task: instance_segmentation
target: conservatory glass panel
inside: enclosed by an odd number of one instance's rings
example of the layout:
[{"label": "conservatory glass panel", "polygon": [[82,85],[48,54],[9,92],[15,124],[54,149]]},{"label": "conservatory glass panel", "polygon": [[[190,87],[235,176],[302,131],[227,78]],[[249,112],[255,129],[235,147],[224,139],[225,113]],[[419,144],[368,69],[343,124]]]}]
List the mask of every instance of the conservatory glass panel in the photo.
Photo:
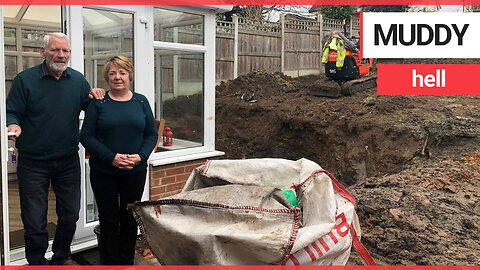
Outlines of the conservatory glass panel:
[{"label": "conservatory glass panel", "polygon": [[204,45],[204,19],[202,15],[191,14],[187,13],[157,8],[154,9],[154,41],[160,41],[178,43]]}]

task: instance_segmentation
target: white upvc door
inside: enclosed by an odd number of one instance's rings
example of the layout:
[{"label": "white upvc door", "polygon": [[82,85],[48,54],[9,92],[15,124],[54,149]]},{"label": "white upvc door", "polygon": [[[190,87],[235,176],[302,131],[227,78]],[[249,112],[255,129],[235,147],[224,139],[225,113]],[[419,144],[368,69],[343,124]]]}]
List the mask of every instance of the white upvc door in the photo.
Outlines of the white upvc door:
[{"label": "white upvc door", "polygon": [[[1,224],[4,235],[2,241],[5,264],[9,264],[10,262],[9,254],[10,246],[9,233],[8,204],[7,159],[8,159],[7,152],[8,145],[7,142],[7,136],[3,136],[6,132],[5,100],[5,81],[2,79],[0,82],[0,106],[1,110],[0,115],[0,132],[1,136],[0,149],[2,150],[0,154],[1,164],[1,191],[2,197],[1,201],[2,207],[2,224]],[[1,4],[0,7],[0,66],[4,67],[4,38],[3,15],[3,10]],[[5,69],[0,67],[0,78],[4,78],[5,78]]]},{"label": "white upvc door", "polygon": [[[72,52],[70,61],[71,67],[85,74],[92,87],[106,88],[101,74],[104,61],[106,57],[120,54],[130,57],[134,62],[135,72],[134,91],[145,95],[153,105],[153,50],[152,46],[153,34],[152,12],[150,6],[86,6],[72,5],[67,7],[64,13],[66,17],[66,31],[71,40],[71,48]],[[73,243],[73,250],[84,249],[96,244],[96,237],[94,233],[94,228],[98,223],[93,193],[90,187],[88,161],[85,157],[85,149],[80,145],[80,151],[82,174],[82,189],[80,218],[77,224],[77,228]],[[147,180],[142,200],[147,200],[149,196],[149,181],[147,172]],[[83,112],[80,117],[82,123],[83,117]]]}]

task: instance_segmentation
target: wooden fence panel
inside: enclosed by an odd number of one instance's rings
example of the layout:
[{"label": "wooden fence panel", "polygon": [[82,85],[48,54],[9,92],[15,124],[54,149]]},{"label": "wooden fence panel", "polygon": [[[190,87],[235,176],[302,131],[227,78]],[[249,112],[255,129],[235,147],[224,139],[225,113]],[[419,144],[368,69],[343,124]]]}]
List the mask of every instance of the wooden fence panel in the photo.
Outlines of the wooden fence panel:
[{"label": "wooden fence panel", "polygon": [[224,81],[228,80],[233,79],[234,57],[234,43],[233,34],[228,35],[226,34],[217,34],[216,39],[216,74],[215,76],[216,82]]},{"label": "wooden fence panel", "polygon": [[303,32],[298,31],[294,32],[286,32],[284,36],[285,47],[285,51],[300,51],[300,52],[304,51],[309,53],[314,51],[319,52],[321,48],[320,44],[321,40],[319,33]]},{"label": "wooden fence panel", "polygon": [[281,40],[279,34],[270,34],[250,32],[243,31],[239,33],[238,47],[239,49],[239,55],[248,55],[255,56],[253,55],[264,56],[266,55],[271,56],[280,56],[281,50]]},{"label": "wooden fence panel", "polygon": [[256,70],[265,70],[268,72],[276,72],[281,70],[281,40],[278,33],[271,33],[252,31],[241,31],[238,36],[238,71],[239,75],[248,73],[248,72]]},{"label": "wooden fence panel", "polygon": [[238,69],[239,75],[247,74],[252,71],[264,70],[270,73],[272,73],[280,71],[280,66],[281,62],[279,57],[265,57],[239,56],[238,60],[239,64],[239,71]]},{"label": "wooden fence panel", "polygon": [[215,79],[217,84],[222,81],[225,81],[233,79],[233,60],[232,62],[224,61],[219,61],[217,60],[215,65],[216,71]]},{"label": "wooden fence panel", "polygon": [[285,45],[284,54],[285,58],[284,63],[284,73],[293,76],[297,76],[306,75],[301,71],[314,70],[318,71],[312,73],[318,73],[320,68],[320,62],[319,62],[321,51],[320,36],[319,32],[315,33],[310,31],[300,30],[296,31],[289,31],[284,34]]},{"label": "wooden fence panel", "polygon": [[[238,18],[237,23],[217,21],[216,54],[216,79],[217,83],[223,80],[233,79],[234,65],[237,65],[239,75],[245,74],[255,70],[265,70],[269,72],[281,71],[283,61],[283,73],[292,76],[298,76],[322,73],[323,69],[321,62],[321,38],[329,31],[336,31],[343,32],[344,28],[342,21],[333,19],[323,18],[319,21],[311,20],[297,20],[287,19],[284,23],[278,22],[263,22],[255,21],[244,18]],[[345,27],[352,36],[359,37],[359,17],[354,17],[351,23]],[[237,42],[238,50],[237,54],[238,60],[234,64],[235,54],[235,42]],[[239,37],[235,40],[236,31]]]},{"label": "wooden fence panel", "polygon": [[234,39],[232,38],[217,36],[216,39],[216,58],[221,61],[233,61],[234,47]]},{"label": "wooden fence panel", "polygon": [[[285,69],[284,73],[290,76],[300,76],[304,75],[313,74],[317,74],[321,72],[321,58],[319,53],[297,53],[291,52],[293,53],[285,53]],[[310,70],[312,71],[307,74],[304,72]],[[297,71],[301,75],[296,74]]]}]

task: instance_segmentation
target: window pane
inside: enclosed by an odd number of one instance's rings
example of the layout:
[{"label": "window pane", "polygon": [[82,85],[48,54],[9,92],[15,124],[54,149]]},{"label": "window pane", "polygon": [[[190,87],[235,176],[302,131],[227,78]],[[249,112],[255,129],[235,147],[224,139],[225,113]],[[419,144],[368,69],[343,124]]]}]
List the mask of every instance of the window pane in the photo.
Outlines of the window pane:
[{"label": "window pane", "polygon": [[[122,55],[128,57],[133,61],[133,14],[108,11],[89,8],[83,8],[84,46],[84,60],[85,76],[92,87],[99,87],[108,90],[108,86],[103,77],[103,69],[105,61],[109,56]],[[86,177],[86,222],[92,222],[98,219],[98,211],[93,192],[90,185],[89,174],[90,169],[87,160]],[[131,90],[134,91],[134,81],[131,86]]]},{"label": "window pane", "polygon": [[17,57],[13,56],[5,56],[4,61],[5,59],[5,84],[6,96],[7,96],[11,87],[12,82],[17,73]]},{"label": "window pane", "polygon": [[[5,77],[6,95],[8,95],[12,84],[13,79],[19,71],[27,69],[41,63],[42,59],[39,52],[45,32],[59,32],[61,28],[61,6],[29,5],[5,5],[2,7],[3,13],[3,18],[7,25],[4,29],[4,44],[5,54],[3,55],[5,62]],[[12,162],[13,155],[18,153],[14,143],[9,140],[8,149],[9,156],[7,165],[8,179],[8,205],[9,217],[10,249],[15,249],[24,246],[23,231],[23,224],[20,217],[20,210],[17,173],[17,163]],[[55,213],[55,198],[53,190],[49,189],[48,208],[46,228],[49,233],[48,238],[52,239],[55,233],[55,229],[57,222],[57,217]],[[44,30],[34,30],[30,28],[40,27]]]},{"label": "window pane", "polygon": [[12,28],[4,28],[4,50],[7,51],[16,51],[16,29]]},{"label": "window pane", "polygon": [[204,23],[203,16],[156,8],[154,12],[154,33],[156,41],[172,42],[177,43],[204,45]]},{"label": "window pane", "polygon": [[29,68],[40,64],[43,62],[43,58],[40,57],[40,54],[39,57],[33,57],[23,56],[23,68],[24,70]]},{"label": "window pane", "polygon": [[13,19],[17,16],[19,11],[21,10],[22,6],[23,5],[4,5],[3,7],[2,5],[3,12],[3,16],[4,18]]},{"label": "window pane", "polygon": [[47,31],[22,29],[22,51],[27,52],[40,52],[40,49],[42,41],[44,37],[47,32],[45,32]]},{"label": "window pane", "polygon": [[189,53],[176,51],[160,50],[155,50],[155,83],[156,87],[155,100],[155,114],[157,119],[163,118],[166,121],[165,126],[170,127],[173,134],[173,141],[175,149],[184,148],[195,147],[203,145],[204,85],[204,53]]},{"label": "window pane", "polygon": [[[47,26],[53,24],[60,24],[61,20],[61,5],[29,5],[28,8],[22,18],[22,20],[29,21],[38,21],[42,22],[41,26]],[[61,31],[60,29],[56,31]]]},{"label": "window pane", "polygon": [[[108,11],[89,8],[83,8],[83,15],[84,37],[84,44],[85,76],[92,87],[99,87],[108,89],[108,85],[103,78],[103,66],[106,59],[111,56],[118,55],[123,55],[130,58],[133,62],[133,14]],[[135,90],[132,82],[131,90]]]},{"label": "window pane", "polygon": [[17,73],[17,57],[15,56],[5,56],[5,76],[7,80],[13,80]]}]

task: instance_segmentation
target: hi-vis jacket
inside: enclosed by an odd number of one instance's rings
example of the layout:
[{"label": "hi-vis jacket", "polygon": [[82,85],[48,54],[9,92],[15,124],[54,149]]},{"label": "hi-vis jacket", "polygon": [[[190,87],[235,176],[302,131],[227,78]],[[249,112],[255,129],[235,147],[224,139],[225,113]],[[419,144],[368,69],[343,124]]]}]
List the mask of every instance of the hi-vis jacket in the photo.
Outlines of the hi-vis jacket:
[{"label": "hi-vis jacket", "polygon": [[340,37],[332,34],[324,44],[323,47],[322,63],[326,64],[328,61],[329,50],[334,50],[337,52],[336,63],[336,67],[343,67],[345,58],[346,56],[346,51],[343,39]]}]

